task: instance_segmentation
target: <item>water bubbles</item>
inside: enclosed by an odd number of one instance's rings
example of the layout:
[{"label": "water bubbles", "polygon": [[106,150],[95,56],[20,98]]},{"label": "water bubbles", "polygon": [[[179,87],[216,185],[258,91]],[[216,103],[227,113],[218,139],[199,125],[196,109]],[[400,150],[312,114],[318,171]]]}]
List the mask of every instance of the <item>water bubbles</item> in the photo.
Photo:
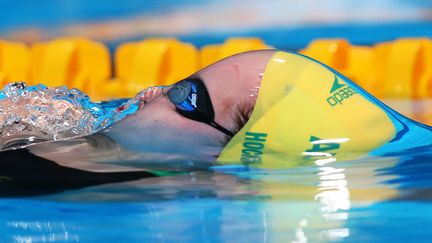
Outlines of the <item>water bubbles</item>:
[{"label": "water bubbles", "polygon": [[66,86],[49,88],[43,85],[28,86],[23,82],[16,82],[5,86],[0,92],[0,150],[6,147],[11,148],[7,144],[29,144],[34,141],[53,140],[58,140],[72,137],[89,135],[107,127],[129,114],[134,113],[138,108],[139,102],[138,98],[127,100],[100,103],[92,102],[86,94],[77,89],[68,89]]},{"label": "water bubbles", "polygon": [[21,95],[23,90],[27,87],[26,83],[22,82],[16,82],[5,86],[3,90],[4,95],[9,98],[13,101],[16,102],[19,98]]}]

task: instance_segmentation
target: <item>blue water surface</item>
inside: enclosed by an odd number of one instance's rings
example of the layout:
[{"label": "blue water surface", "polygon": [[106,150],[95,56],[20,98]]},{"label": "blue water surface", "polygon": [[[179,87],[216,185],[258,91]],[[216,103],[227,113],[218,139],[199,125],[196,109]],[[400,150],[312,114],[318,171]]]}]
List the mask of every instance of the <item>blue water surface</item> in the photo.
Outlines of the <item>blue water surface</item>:
[{"label": "blue water surface", "polygon": [[237,171],[232,168],[229,174],[217,172],[197,172],[181,175],[99,186],[30,198],[5,198],[0,201],[0,242],[283,242],[295,242],[345,240],[351,242],[406,242],[412,240],[428,242],[432,234],[427,226],[432,223],[431,187],[431,149],[425,149],[422,153],[415,152],[396,157],[374,158],[328,164],[324,167],[314,166],[281,171]]}]

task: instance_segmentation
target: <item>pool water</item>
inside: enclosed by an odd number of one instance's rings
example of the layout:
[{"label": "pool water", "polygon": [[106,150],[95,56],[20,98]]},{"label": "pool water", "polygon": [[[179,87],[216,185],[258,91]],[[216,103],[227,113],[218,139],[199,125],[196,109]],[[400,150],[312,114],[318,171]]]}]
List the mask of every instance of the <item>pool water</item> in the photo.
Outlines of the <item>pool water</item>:
[{"label": "pool water", "polygon": [[249,170],[242,167],[216,167],[211,171],[192,172],[180,175],[146,179],[124,183],[108,184],[42,196],[18,198],[4,198],[0,200],[0,242],[308,242],[342,240],[353,242],[405,242],[415,239],[420,242],[429,240],[432,236],[428,226],[432,224],[432,206],[429,202],[432,198],[432,147],[402,151],[399,155],[382,157],[370,157],[352,161],[339,161],[284,170]]}]

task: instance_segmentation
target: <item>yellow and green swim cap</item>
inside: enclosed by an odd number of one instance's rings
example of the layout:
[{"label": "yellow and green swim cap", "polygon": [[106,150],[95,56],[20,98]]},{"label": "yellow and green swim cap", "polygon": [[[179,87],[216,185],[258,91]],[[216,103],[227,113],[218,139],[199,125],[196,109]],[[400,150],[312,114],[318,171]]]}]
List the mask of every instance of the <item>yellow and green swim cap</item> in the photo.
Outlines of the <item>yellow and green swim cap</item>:
[{"label": "yellow and green swim cap", "polygon": [[294,53],[278,51],[272,57],[266,67],[260,89],[255,106],[250,118],[243,128],[233,137],[223,150],[217,161],[222,164],[238,164],[240,160],[244,165],[266,168],[283,168],[290,167],[307,162],[309,157],[336,158],[343,158],[347,159],[364,155],[390,141],[395,135],[396,129],[387,113],[368,99],[353,85],[342,76],[322,64],[307,57]]}]

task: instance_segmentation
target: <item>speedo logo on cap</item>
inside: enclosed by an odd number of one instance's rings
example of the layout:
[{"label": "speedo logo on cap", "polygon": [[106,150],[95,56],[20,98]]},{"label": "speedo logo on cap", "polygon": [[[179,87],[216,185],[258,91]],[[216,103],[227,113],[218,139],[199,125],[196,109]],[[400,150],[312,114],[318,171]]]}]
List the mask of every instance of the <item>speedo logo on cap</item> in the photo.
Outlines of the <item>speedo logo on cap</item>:
[{"label": "speedo logo on cap", "polygon": [[332,87],[330,91],[330,95],[327,99],[327,103],[331,105],[333,107],[340,104],[341,105],[349,98],[354,95],[357,94],[357,91],[351,87],[351,86],[344,83],[341,83],[336,75],[335,76]]},{"label": "speedo logo on cap", "polygon": [[263,151],[265,146],[266,138],[267,140],[267,133],[246,132],[245,135],[242,152],[241,157],[241,162],[249,164],[250,163],[260,163],[262,160]]}]

